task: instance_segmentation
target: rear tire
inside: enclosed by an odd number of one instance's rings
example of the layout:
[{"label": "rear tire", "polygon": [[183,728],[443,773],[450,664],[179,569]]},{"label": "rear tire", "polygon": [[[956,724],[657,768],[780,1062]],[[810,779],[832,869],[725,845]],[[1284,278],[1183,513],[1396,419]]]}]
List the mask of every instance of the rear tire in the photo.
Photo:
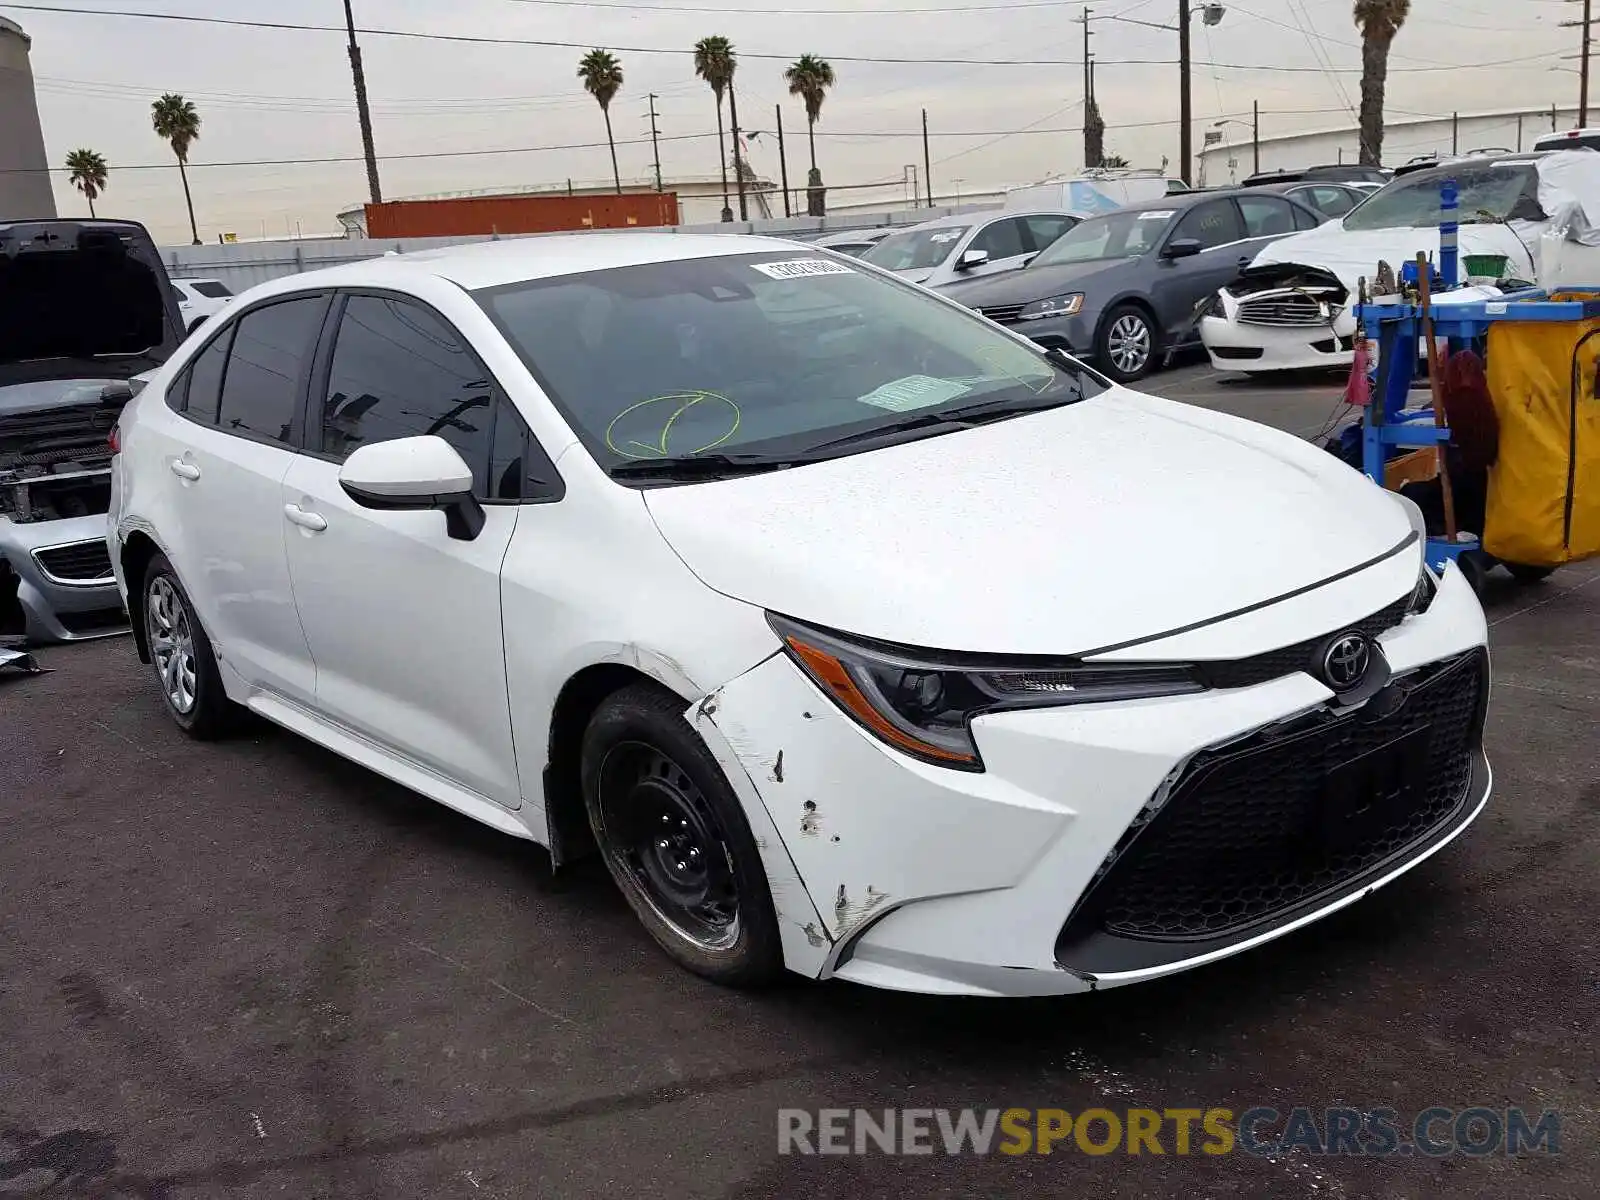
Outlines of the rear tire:
[{"label": "rear tire", "polygon": [[169,560],[159,552],[152,557],[144,574],[142,611],[151,659],[166,709],[178,727],[195,739],[211,740],[232,730],[239,712],[225,694],[212,646]]},{"label": "rear tire", "polygon": [[1116,382],[1126,384],[1140,381],[1153,370],[1158,350],[1155,328],[1147,312],[1135,304],[1123,304],[1115,307],[1103,318],[1095,340],[1095,357],[1100,368]]},{"label": "rear tire", "polygon": [[582,787],[591,827],[608,870],[642,924],[667,955],[686,969],[726,986],[752,987],[770,984],[783,973],[782,942],[761,858],[741,805],[713,756],[683,716],[685,701],[651,683],[629,685],[602,702],[584,733],[581,761]]}]

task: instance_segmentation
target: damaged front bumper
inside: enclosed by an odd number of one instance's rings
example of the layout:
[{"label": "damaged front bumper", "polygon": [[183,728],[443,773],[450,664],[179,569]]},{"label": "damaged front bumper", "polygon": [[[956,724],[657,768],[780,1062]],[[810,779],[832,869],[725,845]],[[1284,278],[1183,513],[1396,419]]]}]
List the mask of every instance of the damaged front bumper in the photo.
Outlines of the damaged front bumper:
[{"label": "damaged front bumper", "polygon": [[0,518],[0,621],[21,626],[13,629],[0,626],[0,632],[21,633],[29,642],[65,642],[127,633],[129,626],[125,607],[114,577],[106,545],[106,516],[95,515],[19,524]]},{"label": "damaged front bumper", "polygon": [[[1470,713],[1457,700],[1449,718],[1471,742],[1470,762],[1448,814],[1340,883],[1223,932],[1174,928],[1105,937],[1096,924],[1111,866],[1144,845],[1129,830],[1154,830],[1153,803],[1170,796],[1174,812],[1203,758],[1272,738],[1290,722],[1316,724],[1316,737],[1344,736],[1374,701],[1339,712],[1348,727],[1332,721],[1334,695],[1308,673],[1295,673],[1256,685],[1164,699],[994,714],[973,722],[986,771],[958,772],[920,763],[885,747],[844,715],[783,654],[770,658],[686,713],[722,763],[752,818],[784,932],[788,965],[808,975],[909,991],[1000,996],[1060,994],[1133,983],[1196,967],[1283,935],[1359,899],[1443,847],[1474,819],[1487,798],[1489,774],[1478,743],[1486,678],[1484,619],[1472,591],[1453,569],[1442,580],[1432,605],[1378,638],[1397,683],[1387,700],[1418,719],[1420,704],[1481,678]],[[1289,765],[1313,769],[1309,750]]]},{"label": "damaged front bumper", "polygon": [[1216,370],[1246,372],[1346,367],[1352,363],[1356,323],[1347,288],[1330,271],[1291,264],[1275,264],[1248,268],[1203,307],[1198,333]]}]

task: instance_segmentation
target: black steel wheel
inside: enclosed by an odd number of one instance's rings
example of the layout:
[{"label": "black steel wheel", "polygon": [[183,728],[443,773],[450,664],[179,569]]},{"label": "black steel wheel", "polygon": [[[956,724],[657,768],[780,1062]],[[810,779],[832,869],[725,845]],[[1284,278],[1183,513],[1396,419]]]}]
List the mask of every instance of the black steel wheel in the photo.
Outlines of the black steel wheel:
[{"label": "black steel wheel", "polygon": [[783,964],[777,922],[760,856],[742,808],[710,751],[682,716],[686,702],[651,683],[621,689],[601,704],[585,732],[582,756],[583,789],[591,827],[610,874],[647,930],[668,955],[689,969],[720,982],[744,986],[764,984],[780,975]]}]

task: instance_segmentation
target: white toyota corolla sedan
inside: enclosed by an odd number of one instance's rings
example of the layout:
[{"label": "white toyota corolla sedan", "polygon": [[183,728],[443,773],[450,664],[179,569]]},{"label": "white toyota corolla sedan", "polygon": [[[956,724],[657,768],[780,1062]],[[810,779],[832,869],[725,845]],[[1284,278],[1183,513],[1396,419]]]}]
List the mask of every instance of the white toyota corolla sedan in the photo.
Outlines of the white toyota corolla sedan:
[{"label": "white toyota corolla sedan", "polygon": [[248,291],[170,361],[121,416],[108,539],[144,658],[176,724],[198,738],[221,734],[241,706],[510,835],[546,845],[558,864],[597,850],[652,937],[684,967],[733,984],[794,972],[907,990],[1015,995],[1071,992],[1150,979],[1246,950],[1354,902],[1445,846],[1482,810],[1490,784],[1480,738],[1489,683],[1484,614],[1461,575],[1425,571],[1414,512],[1321,450],[1265,426],[1130,392],[945,300],[854,260],[760,238],[627,233],[543,238],[400,256],[279,280]]}]

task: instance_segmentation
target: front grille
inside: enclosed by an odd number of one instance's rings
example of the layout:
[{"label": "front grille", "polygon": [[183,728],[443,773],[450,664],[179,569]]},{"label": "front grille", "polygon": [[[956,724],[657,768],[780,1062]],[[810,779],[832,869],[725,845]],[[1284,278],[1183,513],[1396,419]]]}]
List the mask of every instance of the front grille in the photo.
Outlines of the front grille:
[{"label": "front grille", "polygon": [[[1394,681],[1399,707],[1386,707],[1384,692],[1349,716],[1323,710],[1290,726],[1265,729],[1238,743],[1200,754],[1183,772],[1165,805],[1128,833],[1102,869],[1102,875],[1063,931],[1062,944],[1098,934],[1155,941],[1209,940],[1232,936],[1359,883],[1448,824],[1466,802],[1480,739],[1488,680],[1487,656],[1479,650]],[[1335,773],[1378,751],[1414,755],[1413,786],[1393,787],[1379,804],[1379,788],[1335,793]]]},{"label": "front grille", "polygon": [[1204,663],[1198,665],[1199,678],[1210,688],[1239,688],[1253,686],[1299,672],[1316,673],[1315,653],[1332,634],[1355,630],[1372,639],[1401,623],[1410,606],[1414,594],[1408,593],[1367,618],[1291,646],[1242,659]]},{"label": "front grille", "polygon": [[1310,295],[1296,293],[1245,299],[1240,302],[1237,317],[1238,323],[1274,327],[1325,327],[1329,325],[1331,314],[1325,303]]},{"label": "front grille", "polygon": [[113,573],[107,544],[102,539],[36,550],[32,553],[41,570],[52,580],[67,583],[87,583],[103,581],[112,578]]},{"label": "front grille", "polygon": [[1016,322],[1025,306],[1021,304],[984,307],[978,310],[981,315],[991,320],[1004,324]]}]

